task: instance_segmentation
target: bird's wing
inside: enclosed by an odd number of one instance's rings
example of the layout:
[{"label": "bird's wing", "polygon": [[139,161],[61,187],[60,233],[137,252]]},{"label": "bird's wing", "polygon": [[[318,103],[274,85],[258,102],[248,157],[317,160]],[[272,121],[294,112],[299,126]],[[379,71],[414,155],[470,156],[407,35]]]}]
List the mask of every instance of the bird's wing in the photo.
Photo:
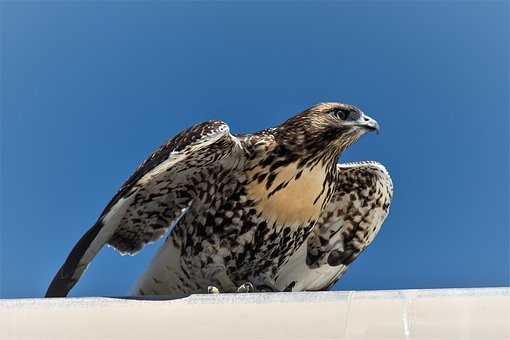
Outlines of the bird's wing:
[{"label": "bird's wing", "polygon": [[161,237],[165,232],[182,214],[195,198],[200,185],[199,178],[203,178],[212,167],[221,167],[225,172],[235,168],[243,158],[243,152],[239,140],[230,134],[228,125],[220,121],[209,121],[194,126],[182,132],[164,144],[140,165],[134,173],[124,184],[107,206],[91,229],[86,232],[74,247],[47,290],[46,297],[66,296],[100,249],[107,243],[116,248],[119,252],[133,254],[140,250],[144,245]]},{"label": "bird's wing", "polygon": [[294,290],[327,290],[337,281],[347,268],[373,240],[377,234],[388,213],[393,193],[393,185],[390,177],[384,166],[375,162],[337,164],[338,178],[333,198],[323,211],[306,243],[292,256],[280,278],[278,286],[285,287],[292,286]]}]

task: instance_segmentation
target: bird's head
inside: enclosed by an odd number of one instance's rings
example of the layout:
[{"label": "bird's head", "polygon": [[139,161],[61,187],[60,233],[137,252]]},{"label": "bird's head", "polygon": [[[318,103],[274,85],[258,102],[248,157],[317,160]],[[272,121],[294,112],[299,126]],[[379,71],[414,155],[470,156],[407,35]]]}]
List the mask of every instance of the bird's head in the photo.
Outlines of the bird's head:
[{"label": "bird's head", "polygon": [[364,134],[371,131],[378,132],[380,127],[375,120],[366,115],[359,109],[352,105],[340,103],[320,103],[309,108],[303,112],[289,119],[278,128],[278,135],[281,139],[280,140],[292,149],[300,149],[307,153],[321,153],[325,151],[339,154],[356,141]]}]

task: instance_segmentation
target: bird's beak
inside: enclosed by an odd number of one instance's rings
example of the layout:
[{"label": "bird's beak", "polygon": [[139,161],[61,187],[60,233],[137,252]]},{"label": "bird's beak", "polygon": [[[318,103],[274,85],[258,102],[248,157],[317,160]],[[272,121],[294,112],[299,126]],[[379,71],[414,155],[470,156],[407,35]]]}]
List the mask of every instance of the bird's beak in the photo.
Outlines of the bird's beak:
[{"label": "bird's beak", "polygon": [[357,122],[356,125],[369,131],[374,131],[378,134],[380,130],[380,127],[377,121],[368,116],[364,114],[363,113]]}]

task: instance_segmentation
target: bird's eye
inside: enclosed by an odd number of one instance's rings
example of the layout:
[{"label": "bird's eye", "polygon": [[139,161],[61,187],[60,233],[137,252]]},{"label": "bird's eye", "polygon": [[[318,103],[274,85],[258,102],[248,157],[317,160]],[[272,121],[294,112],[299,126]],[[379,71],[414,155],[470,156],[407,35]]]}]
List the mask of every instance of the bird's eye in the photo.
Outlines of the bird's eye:
[{"label": "bird's eye", "polygon": [[347,120],[347,119],[349,116],[349,112],[345,110],[339,109],[337,109],[333,111],[333,115],[337,117],[342,120]]}]

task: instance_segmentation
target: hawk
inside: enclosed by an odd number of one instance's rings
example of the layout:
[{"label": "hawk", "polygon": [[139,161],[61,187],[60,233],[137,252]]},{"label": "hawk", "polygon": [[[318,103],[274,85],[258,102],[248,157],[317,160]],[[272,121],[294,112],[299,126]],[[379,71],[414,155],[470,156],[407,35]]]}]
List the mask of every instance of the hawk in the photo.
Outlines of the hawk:
[{"label": "hawk", "polygon": [[387,216],[394,186],[385,167],[376,162],[337,164],[340,154],[367,132],[380,130],[378,123],[354,106],[341,103],[321,103],[307,109],[276,127],[252,134],[232,135],[227,124],[221,121],[207,121],[187,129],[165,143],[141,164],[115,195],[94,224],[76,244],[48,288],[46,297],[66,296],[98,252],[106,243],[123,254],[135,254],[147,244],[161,238],[172,225],[171,232],[145,272],[135,285],[133,295],[154,295],[192,293],[203,293],[213,290],[224,292],[328,290],[374,238]]}]

